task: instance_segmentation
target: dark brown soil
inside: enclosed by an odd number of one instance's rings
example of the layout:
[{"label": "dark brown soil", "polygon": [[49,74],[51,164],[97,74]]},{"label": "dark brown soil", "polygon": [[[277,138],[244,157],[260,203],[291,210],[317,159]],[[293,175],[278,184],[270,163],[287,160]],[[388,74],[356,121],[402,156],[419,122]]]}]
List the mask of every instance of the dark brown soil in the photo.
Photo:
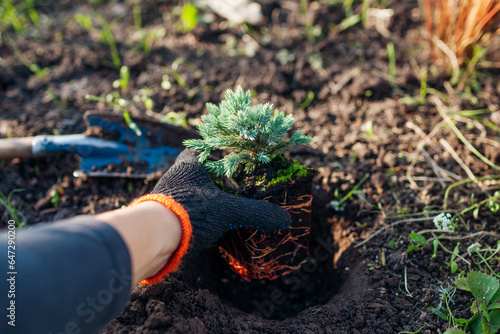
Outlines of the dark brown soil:
[{"label": "dark brown soil", "polygon": [[[311,259],[294,275],[245,296],[242,282],[237,281],[213,248],[193,257],[184,270],[156,286],[136,288],[123,312],[102,332],[107,333],[393,333],[401,332],[442,333],[449,324],[428,310],[439,303],[438,287],[451,285],[454,278],[447,265],[451,255],[441,249],[432,260],[432,245],[423,246],[421,251],[407,253],[409,233],[433,228],[432,217],[443,210],[444,191],[450,184],[469,177],[442,142],[446,142],[476,177],[499,174],[479,160],[445,125],[431,100],[411,104],[402,98],[419,97],[422,69],[429,67],[429,53],[421,27],[422,21],[416,0],[390,1],[388,6],[395,12],[387,33],[359,24],[342,31],[335,28],[345,17],[343,6],[312,3],[308,13],[323,35],[308,40],[298,2],[277,0],[262,0],[265,23],[258,27],[233,26],[217,16],[211,23],[198,25],[191,34],[177,31],[176,1],[141,2],[143,28],[166,27],[167,35],[153,42],[149,55],[137,47],[131,5],[113,2],[95,5],[79,1],[59,1],[54,8],[39,5],[44,21],[38,28],[30,27],[24,37],[2,31],[0,50],[0,138],[85,132],[84,113],[88,110],[112,111],[112,107],[84,99],[87,94],[103,97],[113,91],[112,82],[119,78],[119,70],[112,67],[109,46],[92,37],[73,17],[75,12],[100,12],[111,24],[121,60],[132,72],[127,98],[132,99],[143,86],[151,89],[156,114],[145,113],[139,102],[129,107],[134,116],[154,115],[156,119],[172,110],[186,116],[190,125],[204,112],[205,102],[219,102],[225,89],[240,85],[255,92],[256,103],[271,102],[284,112],[294,114],[296,125],[314,139],[309,147],[293,149],[289,156],[318,169],[313,188]],[[78,157],[68,154],[43,159],[0,161],[0,190],[4,195],[17,188],[11,200],[30,224],[118,208],[152,189],[155,183],[124,179],[74,179],[72,174],[79,164]],[[469,91],[460,92],[446,84],[449,76],[442,68],[430,68],[427,85],[456,110],[490,109],[481,116],[499,127],[500,94],[499,71],[491,66],[500,59],[496,41],[484,58],[492,61],[476,71]],[[472,122],[457,121],[457,126],[480,152],[498,163],[499,132]],[[453,188],[448,199],[448,210],[462,210],[470,205],[472,194],[476,204],[500,189],[497,179],[479,186],[472,183]],[[470,211],[458,225],[456,235],[465,236],[470,232],[500,230],[499,217],[484,207],[475,219]],[[469,317],[469,295],[457,291],[451,306],[457,317]],[[389,40],[395,44],[396,68],[394,85],[389,82],[387,48]],[[369,177],[344,204],[343,211],[335,211],[329,203],[346,195],[367,173]],[[189,88],[182,88],[175,80],[170,65],[182,56],[194,66],[180,65],[177,71]],[[29,61],[49,70],[45,78],[38,78],[25,66]],[[48,199],[54,188],[61,189],[57,207]],[[466,247],[477,240],[464,238],[459,253],[467,257]],[[5,226],[10,214],[0,206],[0,226]],[[160,86],[165,75],[169,76],[173,88],[165,90]],[[482,237],[481,245],[496,245],[495,237]],[[457,240],[443,240],[443,246],[452,251]],[[458,272],[470,269],[460,260]],[[373,238],[359,247],[355,246],[372,234]],[[282,49],[294,56],[284,60]],[[436,174],[436,166],[447,172]],[[228,274],[224,279],[216,273]]]}]

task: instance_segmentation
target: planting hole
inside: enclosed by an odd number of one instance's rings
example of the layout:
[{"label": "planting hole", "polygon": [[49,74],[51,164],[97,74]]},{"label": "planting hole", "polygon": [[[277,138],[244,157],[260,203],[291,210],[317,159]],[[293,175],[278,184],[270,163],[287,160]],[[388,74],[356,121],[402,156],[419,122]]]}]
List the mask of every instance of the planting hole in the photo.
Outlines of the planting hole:
[{"label": "planting hole", "polygon": [[261,318],[276,319],[282,319],[294,316],[305,309],[326,303],[332,296],[338,292],[350,273],[346,268],[351,268],[356,265],[349,259],[352,252],[346,250],[337,263],[338,270],[333,268],[334,256],[339,252],[339,247],[333,244],[331,232],[331,225],[326,222],[326,217],[317,217],[313,208],[313,222],[311,232],[310,255],[306,262],[297,270],[271,281],[266,279],[247,281],[230,269],[228,265],[221,256],[217,246],[213,246],[204,251],[194,255],[184,266],[182,273],[183,279],[198,288],[207,289],[212,293],[217,295],[224,303]]}]

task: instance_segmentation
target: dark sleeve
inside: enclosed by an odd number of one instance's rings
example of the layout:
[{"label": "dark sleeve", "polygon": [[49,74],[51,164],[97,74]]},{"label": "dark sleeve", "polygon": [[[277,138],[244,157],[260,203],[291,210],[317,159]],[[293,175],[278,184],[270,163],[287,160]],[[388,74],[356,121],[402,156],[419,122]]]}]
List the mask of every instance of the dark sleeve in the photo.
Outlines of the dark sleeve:
[{"label": "dark sleeve", "polygon": [[[15,242],[15,269],[9,268],[8,248],[6,231],[1,231],[0,240],[0,296],[0,333],[57,333],[84,334],[97,332],[118,315],[128,300],[131,288],[131,262],[127,247],[117,231],[107,224],[98,221],[91,216],[81,216],[64,221],[30,228],[16,229]],[[9,297],[9,290],[14,294]],[[12,313],[12,305],[16,306]]]}]

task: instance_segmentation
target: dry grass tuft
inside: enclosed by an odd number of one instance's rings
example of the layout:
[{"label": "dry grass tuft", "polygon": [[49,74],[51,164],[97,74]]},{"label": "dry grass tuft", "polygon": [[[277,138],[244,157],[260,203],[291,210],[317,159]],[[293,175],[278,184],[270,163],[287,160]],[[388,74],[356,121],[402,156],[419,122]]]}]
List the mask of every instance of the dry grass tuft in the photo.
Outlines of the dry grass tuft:
[{"label": "dry grass tuft", "polygon": [[[467,59],[471,59],[474,45],[483,46],[487,46],[490,40],[500,32],[500,0],[422,0],[423,9],[425,17],[425,25],[435,61],[444,57],[450,58],[453,67],[453,62],[463,65]],[[453,57],[450,53],[454,53],[454,60]]]}]

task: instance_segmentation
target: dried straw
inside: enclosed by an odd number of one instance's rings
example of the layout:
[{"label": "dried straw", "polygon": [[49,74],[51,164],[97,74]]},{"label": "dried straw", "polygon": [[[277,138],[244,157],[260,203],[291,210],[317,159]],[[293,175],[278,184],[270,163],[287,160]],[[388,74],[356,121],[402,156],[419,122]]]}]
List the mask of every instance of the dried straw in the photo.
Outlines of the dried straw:
[{"label": "dried straw", "polygon": [[474,45],[484,46],[500,32],[500,0],[423,0],[423,10],[425,17],[425,26],[428,33],[428,39],[436,58],[442,58],[443,53],[434,48],[433,41],[443,41],[453,52],[460,65],[464,64],[465,60],[471,57]]}]

